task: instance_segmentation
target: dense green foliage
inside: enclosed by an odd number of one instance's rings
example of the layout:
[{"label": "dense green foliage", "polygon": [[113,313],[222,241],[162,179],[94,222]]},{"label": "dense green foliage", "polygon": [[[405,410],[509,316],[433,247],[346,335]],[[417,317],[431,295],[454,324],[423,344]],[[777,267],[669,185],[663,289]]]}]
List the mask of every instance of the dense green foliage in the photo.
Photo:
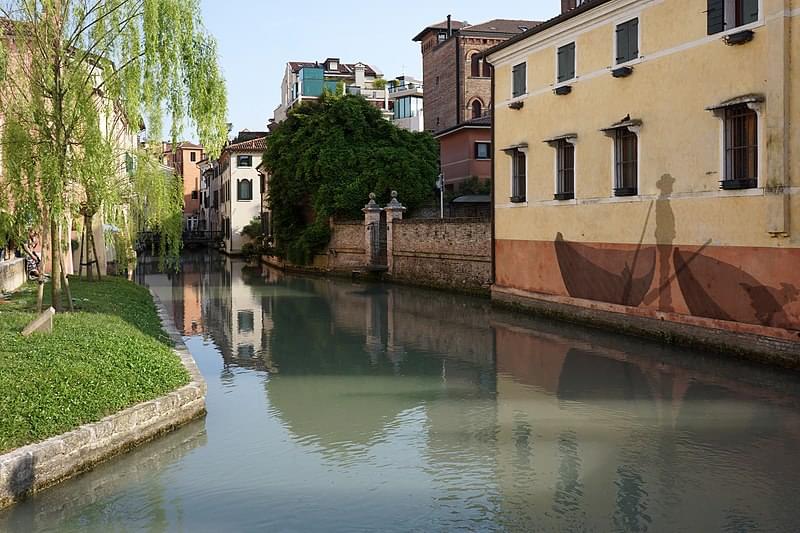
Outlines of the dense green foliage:
[{"label": "dense green foliage", "polygon": [[22,230],[49,226],[53,247],[53,306],[59,307],[58,255],[70,218],[91,217],[102,209],[106,220],[122,228],[129,246],[131,233],[143,227],[162,233],[172,255],[179,253],[181,227],[175,223],[183,204],[175,200],[180,183],[154,171],[160,157],[160,146],[151,150],[137,151],[139,127],[146,125],[151,139],[162,139],[162,116],[169,116],[173,141],[188,122],[195,126],[201,143],[212,156],[218,154],[227,138],[225,84],[218,66],[215,42],[202,25],[198,0],[0,0],[0,16],[5,37],[0,44],[0,112],[4,120],[2,142],[5,195],[0,196],[0,209],[8,213],[0,222],[0,233],[12,237]]},{"label": "dense green foliage", "polygon": [[438,170],[438,145],[429,133],[415,133],[400,129],[382,118],[381,112],[359,96],[325,96],[318,101],[304,104],[290,113],[288,118],[272,132],[264,158],[270,174],[269,195],[276,254],[297,263],[305,263],[326,244],[329,238],[329,216],[359,218],[370,193],[375,192],[381,205],[389,201],[391,190],[398,191],[400,199],[409,209],[419,205],[431,197]]},{"label": "dense green foliage", "polygon": [[48,336],[36,334],[27,340],[18,333],[35,315],[35,289],[29,287],[16,294],[10,302],[0,302],[0,452],[32,442],[37,442],[99,419],[128,407],[161,396],[189,382],[189,376],[172,350],[169,339],[163,330],[148,290],[119,278],[107,278],[103,281],[90,283],[71,279],[72,294],[76,301],[77,313],[57,315],[55,332]]}]

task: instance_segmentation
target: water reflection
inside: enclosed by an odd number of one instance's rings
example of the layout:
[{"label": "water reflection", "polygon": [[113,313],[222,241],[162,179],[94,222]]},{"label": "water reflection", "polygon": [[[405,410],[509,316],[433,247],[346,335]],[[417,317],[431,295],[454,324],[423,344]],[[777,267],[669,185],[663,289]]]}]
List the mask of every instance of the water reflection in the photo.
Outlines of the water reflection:
[{"label": "water reflection", "polygon": [[[537,321],[491,309],[486,301],[410,288],[291,276],[214,256],[186,256],[180,274],[160,274],[154,265],[144,265],[138,275],[168,306],[209,382],[208,442],[194,462],[178,457],[182,484],[155,467],[145,475],[171,497],[144,499],[130,487],[120,486],[90,502],[69,500],[67,493],[83,490],[79,480],[35,499],[1,518],[14,529],[34,530],[57,519],[39,511],[46,501],[62,501],[67,518],[100,529],[115,517],[120,523],[178,530],[177,513],[196,531],[231,530],[348,531],[352,530],[413,531],[493,530],[503,531],[790,530],[800,516],[794,504],[800,473],[794,454],[800,439],[800,384],[795,376],[593,331]],[[136,459],[112,462],[114,472],[128,472]],[[134,505],[143,505],[150,513],[129,513]],[[186,488],[194,483],[206,487],[202,494]],[[108,469],[87,476],[103,480]]]}]

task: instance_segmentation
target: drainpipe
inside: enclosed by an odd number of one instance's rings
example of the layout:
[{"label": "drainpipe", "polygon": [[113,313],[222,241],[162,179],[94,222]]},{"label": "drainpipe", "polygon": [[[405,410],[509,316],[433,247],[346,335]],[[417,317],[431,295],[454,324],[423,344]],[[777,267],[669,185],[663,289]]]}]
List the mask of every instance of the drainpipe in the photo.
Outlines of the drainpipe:
[{"label": "drainpipe", "polygon": [[491,100],[490,104],[491,128],[491,155],[490,194],[490,208],[491,206],[490,219],[491,234],[490,243],[491,273],[490,285],[495,285],[496,275],[495,240],[496,240],[495,221],[495,150],[496,143],[495,126],[495,78],[493,65],[488,62],[488,58],[484,57],[484,63],[490,65],[491,83]]},{"label": "drainpipe", "polygon": [[460,36],[457,35],[455,39],[455,53],[456,75],[456,123],[457,125],[461,123],[461,107],[462,95],[461,93],[462,89],[461,76],[462,68]]},{"label": "drainpipe", "polygon": [[[766,134],[765,139],[768,168],[767,174],[766,193],[769,201],[767,232],[774,238],[785,238],[790,236],[790,214],[791,188],[790,177],[793,165],[790,140],[791,130],[789,121],[791,116],[791,63],[794,53],[791,43],[791,17],[781,16],[767,22],[768,53],[768,83],[765,111]],[[784,14],[791,10],[791,0],[783,0]]]}]

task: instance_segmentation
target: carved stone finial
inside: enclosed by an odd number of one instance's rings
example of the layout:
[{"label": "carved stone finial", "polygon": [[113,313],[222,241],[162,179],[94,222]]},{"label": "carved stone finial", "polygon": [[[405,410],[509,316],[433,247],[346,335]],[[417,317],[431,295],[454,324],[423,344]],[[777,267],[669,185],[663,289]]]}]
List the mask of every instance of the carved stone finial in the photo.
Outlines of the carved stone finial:
[{"label": "carved stone finial", "polygon": [[380,210],[380,208],[376,202],[376,194],[374,193],[370,193],[369,196],[369,202],[365,205],[364,210],[365,211],[371,211]]},{"label": "carved stone finial", "polygon": [[391,199],[389,203],[386,207],[386,209],[392,210],[405,211],[406,208],[402,206],[398,199],[398,195],[397,191],[391,191]]}]

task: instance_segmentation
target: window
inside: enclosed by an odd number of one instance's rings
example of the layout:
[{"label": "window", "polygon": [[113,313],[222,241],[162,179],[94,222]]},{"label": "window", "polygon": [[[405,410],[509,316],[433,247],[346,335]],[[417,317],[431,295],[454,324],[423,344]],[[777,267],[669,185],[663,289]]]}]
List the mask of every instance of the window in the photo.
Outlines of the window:
[{"label": "window", "polygon": [[252,167],[252,156],[250,155],[241,155],[237,156],[237,167],[248,167],[246,168]]},{"label": "window", "polygon": [[481,160],[486,160],[491,158],[491,142],[475,142],[475,158]]},{"label": "window", "polygon": [[615,183],[614,192],[616,196],[634,196],[638,194],[638,138],[636,133],[632,132],[627,128],[618,128],[614,132],[615,174]]},{"label": "window", "polygon": [[255,347],[252,345],[239,345],[237,348],[237,357],[240,359],[250,359],[255,358],[256,354]]},{"label": "window", "polygon": [[575,149],[574,144],[567,139],[562,139],[556,142],[557,166],[557,175],[555,200],[568,200],[574,198],[575,164]]},{"label": "window", "polygon": [[237,183],[237,201],[251,201],[253,198],[253,181],[249,179],[240,179]]},{"label": "window", "polygon": [[219,191],[214,191],[213,194],[213,204],[212,204],[214,209],[218,209],[219,207]]},{"label": "window", "polygon": [[524,152],[516,148],[511,154],[512,158],[512,194],[511,201],[515,203],[525,202],[526,198],[526,156]]},{"label": "window", "polygon": [[621,24],[616,27],[616,63],[620,64],[628,62],[638,58],[639,52],[638,18]]},{"label": "window", "polygon": [[447,40],[447,32],[441,31],[437,34],[437,40],[439,43],[443,42]]},{"label": "window", "polygon": [[481,62],[479,53],[476,52],[472,55],[471,60],[471,77],[481,77]]},{"label": "window", "polygon": [[758,21],[759,16],[759,0],[707,0],[707,33],[711,35]]},{"label": "window", "polygon": [[239,333],[245,333],[254,331],[254,313],[251,311],[239,311],[237,315],[238,329]]},{"label": "window", "polygon": [[198,198],[198,192],[197,190],[193,190],[191,193],[191,199],[193,200],[197,200]]},{"label": "window", "polygon": [[190,153],[190,161],[192,162],[196,162],[196,152],[192,151]]},{"label": "window", "polygon": [[557,81],[560,83],[573,79],[575,76],[575,43],[570,43],[570,44],[560,47],[557,52]]},{"label": "window", "polygon": [[491,71],[491,66],[487,61],[483,61],[483,68],[482,66],[483,73],[483,77],[485,77],[489,78],[492,76]]},{"label": "window", "polygon": [[472,118],[474,119],[482,117],[483,113],[482,105],[480,101],[481,100],[475,100],[472,104]]},{"label": "window", "polygon": [[725,169],[722,184],[723,188],[732,189],[753,188],[757,187],[758,167],[758,122],[757,113],[746,105],[746,104],[727,107],[724,111]]},{"label": "window", "polygon": [[513,67],[512,72],[512,97],[516,98],[525,94],[526,92],[526,63],[522,63]]}]

